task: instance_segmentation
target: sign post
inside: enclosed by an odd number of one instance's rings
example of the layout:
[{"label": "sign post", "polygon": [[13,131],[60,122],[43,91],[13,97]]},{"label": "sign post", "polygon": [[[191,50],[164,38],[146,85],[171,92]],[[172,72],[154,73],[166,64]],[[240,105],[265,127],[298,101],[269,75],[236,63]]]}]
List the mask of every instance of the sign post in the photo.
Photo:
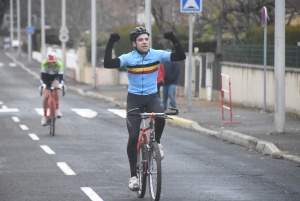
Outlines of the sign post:
[{"label": "sign post", "polygon": [[266,48],[267,44],[266,45],[267,37],[267,11],[266,7],[264,7],[262,8],[261,19],[261,23],[264,28],[264,100],[263,109],[266,113],[266,56],[267,52]]},{"label": "sign post", "polygon": [[181,12],[185,13],[189,13],[189,52],[188,71],[188,106],[187,111],[190,112],[191,110],[192,100],[191,102],[192,92],[192,88],[191,90],[192,82],[192,56],[193,36],[193,24],[194,18],[193,13],[197,13],[202,11],[202,0],[181,0]]}]

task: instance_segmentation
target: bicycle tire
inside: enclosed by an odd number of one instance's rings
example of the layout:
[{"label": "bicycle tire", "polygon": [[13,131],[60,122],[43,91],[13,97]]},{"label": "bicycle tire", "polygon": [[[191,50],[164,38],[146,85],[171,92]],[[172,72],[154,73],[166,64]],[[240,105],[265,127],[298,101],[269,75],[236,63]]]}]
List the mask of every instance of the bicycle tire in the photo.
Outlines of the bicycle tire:
[{"label": "bicycle tire", "polygon": [[139,198],[143,198],[145,194],[146,190],[147,180],[147,168],[145,167],[145,163],[142,161],[146,161],[147,153],[147,146],[146,144],[142,144],[139,149],[137,155],[137,168],[138,186],[137,195]]},{"label": "bicycle tire", "polygon": [[55,134],[55,113],[54,104],[54,100],[51,104],[51,115],[50,119],[51,117],[50,126],[50,135],[54,136]]},{"label": "bicycle tire", "polygon": [[157,142],[152,142],[150,146],[149,154],[148,167],[148,179],[149,185],[148,183],[149,188],[149,192],[151,201],[159,201],[161,192],[162,177],[161,158],[159,147]]}]

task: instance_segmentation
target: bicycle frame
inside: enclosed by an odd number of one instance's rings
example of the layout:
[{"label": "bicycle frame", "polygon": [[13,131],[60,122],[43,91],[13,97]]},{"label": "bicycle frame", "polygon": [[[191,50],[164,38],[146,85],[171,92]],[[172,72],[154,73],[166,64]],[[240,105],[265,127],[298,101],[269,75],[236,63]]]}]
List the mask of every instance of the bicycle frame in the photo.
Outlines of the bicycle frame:
[{"label": "bicycle frame", "polygon": [[[139,183],[139,187],[137,193],[138,197],[143,198],[145,194],[146,189],[147,177],[149,182],[149,189],[150,197],[152,201],[157,201],[160,199],[161,187],[161,157],[159,148],[158,144],[155,140],[154,123],[155,117],[170,118],[166,115],[178,115],[178,110],[174,108],[170,108],[171,110],[175,110],[175,112],[161,113],[135,113],[133,112],[139,110],[138,108],[127,111],[127,115],[138,116],[142,120],[141,125],[141,132],[138,139],[137,148],[137,171]],[[146,119],[149,119],[149,126],[147,127],[146,123]]]},{"label": "bicycle frame", "polygon": [[47,115],[48,117],[50,128],[50,135],[54,136],[55,134],[55,122],[56,118],[55,109],[56,102],[55,97],[55,91],[61,89],[59,88],[49,87],[51,88],[47,88],[49,91],[50,92],[49,97],[48,104],[49,114]]},{"label": "bicycle frame", "polygon": [[[55,106],[57,101],[55,99],[55,91],[58,90],[62,89],[63,97],[65,94],[65,87],[62,88],[58,87],[54,87],[50,86],[52,87],[47,87],[46,90],[49,90],[50,94],[49,93],[48,106],[48,112],[47,116],[48,120],[47,121],[48,125],[50,125],[50,135],[54,136],[55,134],[55,121],[56,117],[55,110]],[[43,87],[40,87],[40,95],[42,96],[43,91]],[[42,81],[41,82],[42,84]]]}]

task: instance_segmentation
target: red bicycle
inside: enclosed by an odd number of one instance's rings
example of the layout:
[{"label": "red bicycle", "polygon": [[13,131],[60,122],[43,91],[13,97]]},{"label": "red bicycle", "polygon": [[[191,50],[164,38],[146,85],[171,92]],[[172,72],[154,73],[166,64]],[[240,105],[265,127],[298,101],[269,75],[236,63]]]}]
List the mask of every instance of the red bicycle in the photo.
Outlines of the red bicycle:
[{"label": "red bicycle", "polygon": [[[47,88],[45,89],[50,91],[50,96],[48,102],[48,106],[47,121],[47,125],[50,125],[50,135],[54,136],[55,134],[55,122],[56,118],[55,109],[56,102],[55,97],[55,91],[60,89],[62,90],[62,94],[64,97],[65,93],[65,86],[60,87],[62,88],[58,87],[45,87]],[[40,94],[42,97],[43,92],[43,88],[41,85],[40,90]]]},{"label": "red bicycle", "polygon": [[[139,198],[143,198],[146,192],[147,180],[148,178],[148,182],[150,197],[151,201],[159,201],[160,199],[162,180],[162,176],[161,157],[159,148],[158,144],[155,140],[155,132],[154,123],[156,118],[173,119],[166,115],[177,115],[179,111],[175,108],[168,108],[173,111],[162,113],[136,113],[140,109],[138,108],[127,111],[127,115],[137,116],[142,120],[140,128],[141,132],[139,136],[137,147],[137,166],[136,166],[139,186],[137,191],[137,195]],[[146,126],[146,119],[149,119],[148,124],[150,125]]]}]

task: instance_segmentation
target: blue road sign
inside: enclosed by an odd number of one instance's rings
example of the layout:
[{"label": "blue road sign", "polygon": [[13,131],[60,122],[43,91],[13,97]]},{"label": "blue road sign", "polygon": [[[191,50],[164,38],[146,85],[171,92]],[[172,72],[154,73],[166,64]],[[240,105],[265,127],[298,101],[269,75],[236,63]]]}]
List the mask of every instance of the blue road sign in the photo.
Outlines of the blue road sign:
[{"label": "blue road sign", "polygon": [[201,12],[202,10],[202,0],[181,0],[181,12],[190,13],[194,13]]},{"label": "blue road sign", "polygon": [[35,31],[34,27],[30,26],[29,28],[28,26],[26,30],[27,34],[32,35],[36,32]]}]

